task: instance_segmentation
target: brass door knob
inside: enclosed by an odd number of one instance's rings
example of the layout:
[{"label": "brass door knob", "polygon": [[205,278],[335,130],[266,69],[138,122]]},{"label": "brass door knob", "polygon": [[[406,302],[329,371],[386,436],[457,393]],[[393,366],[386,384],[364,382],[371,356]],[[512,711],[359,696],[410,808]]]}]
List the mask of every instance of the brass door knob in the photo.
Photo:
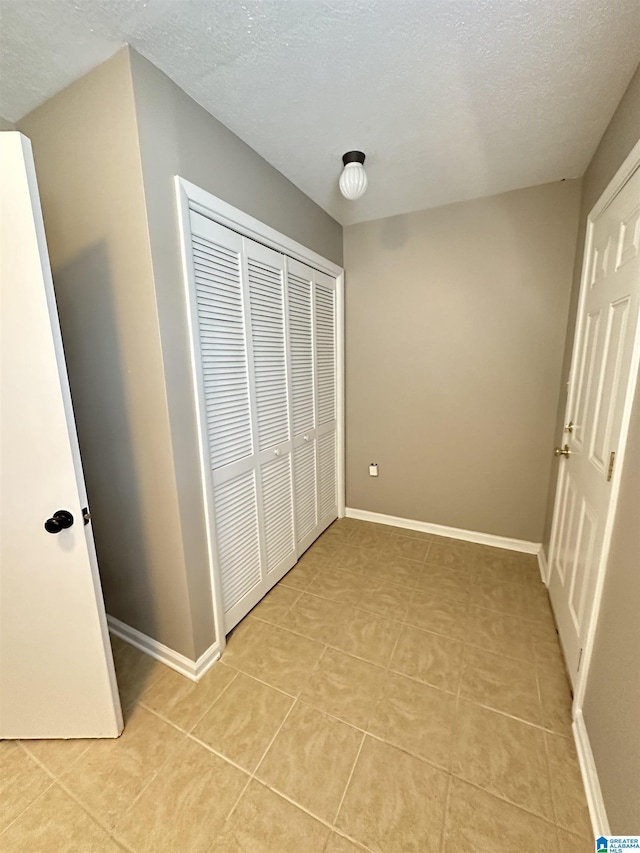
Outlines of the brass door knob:
[{"label": "brass door knob", "polygon": [[569,447],[566,443],[563,448],[557,447],[554,450],[554,456],[558,457],[562,456],[569,457],[571,453]]}]

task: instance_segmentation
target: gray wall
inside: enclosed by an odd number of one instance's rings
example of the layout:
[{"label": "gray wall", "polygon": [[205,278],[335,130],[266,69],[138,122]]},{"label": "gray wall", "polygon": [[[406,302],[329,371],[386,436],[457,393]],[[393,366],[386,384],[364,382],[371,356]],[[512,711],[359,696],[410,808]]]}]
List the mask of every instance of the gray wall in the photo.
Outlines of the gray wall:
[{"label": "gray wall", "polygon": [[128,50],[123,50],[18,122],[19,129],[32,140],[59,311],[107,612],[189,657],[196,655],[182,542],[175,521],[178,511],[154,287]]},{"label": "gray wall", "polygon": [[211,643],[209,574],[197,448],[197,437],[188,342],[183,280],[178,237],[174,176],[179,175],[338,263],[342,262],[342,227],[243,142],[184,93],[169,78],[134,51],[130,52],[149,230],[171,428],[179,511],[198,650],[202,651]]},{"label": "gray wall", "polygon": [[[565,181],[345,228],[346,302],[347,506],[519,539],[541,542],[550,470],[557,396],[568,311],[580,192],[579,181]],[[368,477],[368,462],[378,462],[381,475],[376,479]]]},{"label": "gray wall", "polygon": [[0,116],[0,131],[8,131],[15,130],[15,125],[7,120]]},{"label": "gray wall", "polygon": [[178,173],[338,263],[342,260],[342,227],[137,53],[125,48],[18,123],[33,144],[76,415],[107,611],[113,616],[195,661],[215,639],[187,343],[173,178]]},{"label": "gray wall", "polygon": [[[640,610],[640,391],[637,387],[605,584],[583,712],[612,832],[616,834],[638,834],[640,819],[640,625],[638,617]],[[578,248],[576,254],[572,308],[568,332],[563,381],[568,375],[572,350],[586,226],[586,217],[640,136],[640,67],[636,72],[584,176]],[[561,388],[556,431],[556,438],[560,441],[566,394]],[[554,477],[548,508],[545,545],[549,538],[555,491]]]}]

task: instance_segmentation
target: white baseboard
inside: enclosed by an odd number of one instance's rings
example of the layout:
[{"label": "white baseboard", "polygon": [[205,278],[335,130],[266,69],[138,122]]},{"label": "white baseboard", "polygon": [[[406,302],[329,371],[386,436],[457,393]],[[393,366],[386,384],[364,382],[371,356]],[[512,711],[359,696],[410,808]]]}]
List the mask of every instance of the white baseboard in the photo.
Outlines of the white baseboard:
[{"label": "white baseboard", "polygon": [[386,515],[369,511],[350,508],[346,508],[346,516],[353,519],[394,526],[474,543],[486,545],[529,554],[539,554],[542,544],[523,540],[513,539],[484,533],[443,526],[436,524]]},{"label": "white baseboard", "polygon": [[107,621],[110,632],[144,652],[184,676],[196,682],[200,680],[220,656],[220,648],[218,643],[211,645],[195,662],[152,638],[147,635],[107,614]]},{"label": "white baseboard", "polygon": [[595,838],[611,835],[610,828],[596,767],[582,711],[577,709],[574,713],[572,728],[590,815]]},{"label": "white baseboard", "polygon": [[540,573],[542,581],[546,587],[548,584],[548,565],[543,545],[541,545],[537,556]]}]

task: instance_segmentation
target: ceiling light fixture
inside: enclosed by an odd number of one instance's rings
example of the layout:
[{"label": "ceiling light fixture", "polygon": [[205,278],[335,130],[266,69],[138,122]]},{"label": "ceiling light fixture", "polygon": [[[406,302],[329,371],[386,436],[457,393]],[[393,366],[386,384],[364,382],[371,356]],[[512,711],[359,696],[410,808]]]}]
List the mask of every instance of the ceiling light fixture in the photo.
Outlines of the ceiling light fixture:
[{"label": "ceiling light fixture", "polygon": [[340,190],[343,196],[350,200],[355,200],[361,197],[366,191],[368,184],[367,176],[363,166],[365,159],[365,153],[358,151],[351,151],[344,154],[342,160],[343,160],[344,168],[340,176],[339,183]]}]

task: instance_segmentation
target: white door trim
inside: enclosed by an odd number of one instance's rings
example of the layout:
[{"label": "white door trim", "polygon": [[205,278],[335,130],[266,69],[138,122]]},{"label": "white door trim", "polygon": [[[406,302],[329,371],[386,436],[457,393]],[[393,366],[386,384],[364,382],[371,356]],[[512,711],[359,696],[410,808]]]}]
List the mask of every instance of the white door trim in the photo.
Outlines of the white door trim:
[{"label": "white door trim", "polygon": [[217,561],[213,523],[213,497],[208,465],[209,453],[204,414],[206,410],[200,364],[196,356],[198,336],[197,310],[192,295],[196,290],[190,261],[191,243],[190,211],[195,211],[244,236],[336,278],[336,310],[337,338],[336,342],[337,376],[337,466],[338,514],[341,518],[345,513],[345,458],[344,411],[344,269],[315,252],[177,175],[174,179],[176,195],[183,276],[187,309],[188,330],[198,438],[201,480],[206,511],[206,527],[217,645],[221,654],[225,646],[225,625],[220,574],[216,569]]},{"label": "white door trim", "polygon": [[[580,667],[575,686],[573,709],[574,720],[581,715],[593,650],[598,618],[604,586],[612,532],[618,499],[633,400],[640,359],[640,325],[635,341],[625,396],[620,435],[620,440],[611,487],[611,497],[605,524],[602,554],[597,567],[592,609],[588,621]],[[591,211],[587,219],[586,237],[582,265],[580,291],[569,381],[569,386],[573,381],[577,368],[579,344],[584,331],[583,310],[587,292],[588,268],[595,220],[611,203],[628,181],[640,167],[640,139],[629,154]],[[554,507],[554,524],[559,510],[560,492],[557,489]],[[554,564],[554,555],[551,549],[548,562],[551,571]],[[565,414],[569,417],[568,409]],[[552,549],[554,544],[552,536]]]}]

